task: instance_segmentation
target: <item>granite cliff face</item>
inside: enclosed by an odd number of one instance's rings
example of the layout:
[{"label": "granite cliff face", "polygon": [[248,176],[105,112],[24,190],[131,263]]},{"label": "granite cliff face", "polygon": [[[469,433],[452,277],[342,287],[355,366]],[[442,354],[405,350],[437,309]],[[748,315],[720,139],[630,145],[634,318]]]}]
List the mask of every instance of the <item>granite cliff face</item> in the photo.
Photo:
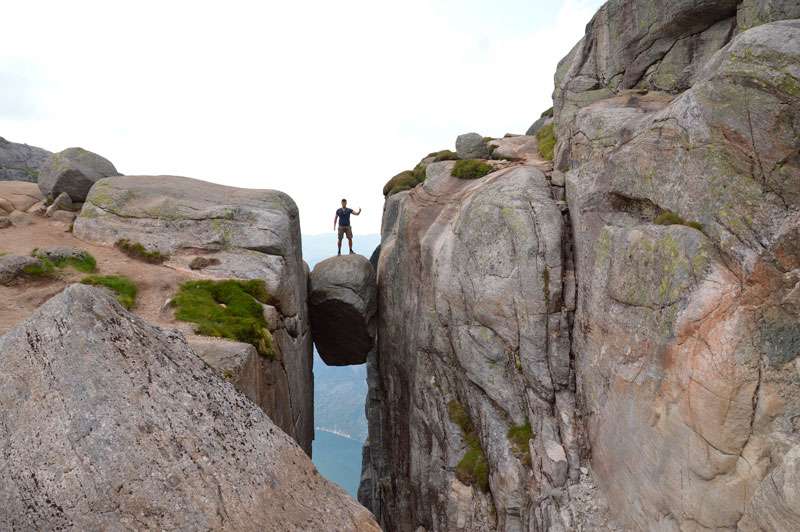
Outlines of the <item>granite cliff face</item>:
[{"label": "granite cliff face", "polygon": [[[378,350],[368,358],[370,431],[359,498],[388,530],[614,530],[792,530],[800,528],[797,496],[800,402],[800,53],[800,5],[789,1],[664,2],[608,1],[589,24],[585,36],[558,66],[554,96],[555,157],[553,169],[528,153],[473,181],[450,176],[454,163],[426,159],[420,184],[406,179],[386,201],[378,269]],[[515,145],[537,144],[533,137],[517,137]]]}]

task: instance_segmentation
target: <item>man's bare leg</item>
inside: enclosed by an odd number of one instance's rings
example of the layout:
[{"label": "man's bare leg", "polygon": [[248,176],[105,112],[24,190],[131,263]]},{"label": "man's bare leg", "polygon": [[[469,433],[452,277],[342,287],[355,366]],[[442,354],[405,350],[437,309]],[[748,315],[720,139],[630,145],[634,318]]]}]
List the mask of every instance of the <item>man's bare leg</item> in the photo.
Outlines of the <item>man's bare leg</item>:
[{"label": "man's bare leg", "polygon": [[342,237],[338,238],[338,245],[337,243],[338,250],[337,255],[341,255]]},{"label": "man's bare leg", "polygon": [[352,238],[348,237],[348,242],[350,254],[351,254],[355,253],[353,251]]}]

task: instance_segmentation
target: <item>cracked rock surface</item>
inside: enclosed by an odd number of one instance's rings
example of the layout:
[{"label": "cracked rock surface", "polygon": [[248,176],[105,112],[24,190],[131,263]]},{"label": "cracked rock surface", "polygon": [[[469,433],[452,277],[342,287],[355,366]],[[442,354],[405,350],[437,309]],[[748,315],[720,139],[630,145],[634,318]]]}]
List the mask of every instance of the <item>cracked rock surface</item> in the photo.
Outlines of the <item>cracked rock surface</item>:
[{"label": "cracked rock surface", "polygon": [[196,357],[179,333],[154,327],[124,310],[107,290],[73,284],[0,339],[0,439],[3,451],[0,455],[0,528],[6,530],[99,530],[134,529],[186,530],[378,530],[369,513],[349,498],[343,490],[319,476],[305,453],[259,409]]},{"label": "cracked rock surface", "polygon": [[[600,60],[620,46],[628,50],[625,32],[605,31],[625,22],[614,14],[624,6],[643,18],[649,2],[608,2],[591,23],[585,38],[558,67],[555,112],[558,136],[556,168],[565,173],[567,200],[574,230],[578,294],[572,345],[585,408],[592,469],[621,525],[631,529],[791,530],[800,528],[800,512],[788,502],[796,499],[797,416],[800,412],[800,375],[795,361],[800,354],[800,310],[794,299],[800,265],[800,128],[800,19],[770,22],[750,29],[736,24],[736,16],[755,12],[781,14],[753,1],[723,12],[726,3],[670,2],[678,12],[672,23],[653,13],[647,52],[634,47],[608,63]],[[706,28],[668,30],[686,16],[700,14]],[[659,215],[669,210],[679,216],[675,225],[658,225]],[[658,53],[660,39],[669,33],[680,36],[668,49]],[[689,55],[682,48],[685,39],[696,40]],[[678,65],[679,78],[663,76]]]}]

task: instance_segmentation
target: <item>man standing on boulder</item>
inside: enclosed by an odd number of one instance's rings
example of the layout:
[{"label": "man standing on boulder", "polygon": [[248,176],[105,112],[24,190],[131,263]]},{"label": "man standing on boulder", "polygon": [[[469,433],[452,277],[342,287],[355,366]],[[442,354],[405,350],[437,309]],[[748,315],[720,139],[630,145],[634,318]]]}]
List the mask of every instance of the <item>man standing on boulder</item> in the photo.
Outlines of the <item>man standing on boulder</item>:
[{"label": "man standing on boulder", "polygon": [[348,239],[350,254],[354,254],[352,240],[353,236],[350,224],[350,215],[352,214],[356,216],[360,215],[362,209],[355,211],[347,207],[347,200],[342,198],[341,202],[342,208],[337,209],[334,221],[334,230],[336,230],[337,219],[338,221],[338,251],[337,255],[341,255],[341,248],[343,236],[346,234]]}]

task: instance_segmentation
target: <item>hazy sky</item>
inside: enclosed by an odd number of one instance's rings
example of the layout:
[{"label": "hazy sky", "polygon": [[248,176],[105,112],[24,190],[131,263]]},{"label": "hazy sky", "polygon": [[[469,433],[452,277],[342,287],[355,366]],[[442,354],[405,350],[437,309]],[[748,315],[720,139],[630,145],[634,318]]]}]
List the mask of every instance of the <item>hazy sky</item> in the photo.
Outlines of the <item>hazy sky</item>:
[{"label": "hazy sky", "polygon": [[365,212],[353,221],[356,234],[379,231],[383,184],[396,173],[411,167],[428,152],[453,147],[456,135],[470,130],[497,137],[507,132],[521,133],[549,106],[556,64],[580,37],[601,0],[460,0],[220,1],[139,0],[135,2],[29,1],[5,4],[0,42],[0,136],[53,150],[79,145],[108,157],[123,174],[180,174],[234,186],[283,189],[299,203],[303,233],[331,231],[334,212],[342,196]]}]

